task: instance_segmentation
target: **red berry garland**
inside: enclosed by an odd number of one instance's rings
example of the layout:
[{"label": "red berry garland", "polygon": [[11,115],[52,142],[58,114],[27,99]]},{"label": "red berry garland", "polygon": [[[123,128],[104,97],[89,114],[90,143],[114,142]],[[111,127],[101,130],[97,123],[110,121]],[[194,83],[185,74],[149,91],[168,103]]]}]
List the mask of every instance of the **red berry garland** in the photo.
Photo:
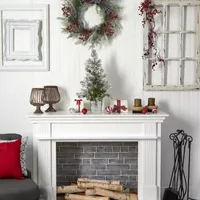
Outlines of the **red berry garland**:
[{"label": "red berry garland", "polygon": [[143,58],[149,58],[149,57],[152,51],[153,54],[155,58],[156,57],[152,64],[152,68],[153,70],[158,63],[159,62],[165,64],[165,63],[164,59],[159,56],[161,55],[158,55],[158,50],[156,46],[155,45],[157,34],[155,31],[155,21],[154,16],[161,13],[162,12],[158,10],[153,3],[152,0],[144,0],[139,7],[139,15],[143,16],[142,24],[144,28],[147,23],[149,29],[148,32],[148,49],[146,49],[143,55]]}]

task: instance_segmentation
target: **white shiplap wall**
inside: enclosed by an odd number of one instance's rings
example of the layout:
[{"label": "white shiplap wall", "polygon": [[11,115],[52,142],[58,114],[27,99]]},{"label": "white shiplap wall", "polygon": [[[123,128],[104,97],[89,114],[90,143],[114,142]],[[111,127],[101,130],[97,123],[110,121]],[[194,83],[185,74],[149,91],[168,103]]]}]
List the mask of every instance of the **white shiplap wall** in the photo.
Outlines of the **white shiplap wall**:
[{"label": "white shiplap wall", "polygon": [[[148,97],[154,96],[160,108],[171,115],[165,122],[162,129],[163,133],[162,148],[163,152],[162,167],[162,183],[163,187],[167,186],[169,181],[172,164],[172,145],[168,138],[169,134],[179,128],[183,129],[192,135],[194,138],[192,153],[192,176],[191,181],[192,197],[200,199],[200,168],[200,124],[199,126],[200,94],[198,91],[188,92],[145,92],[142,90],[143,76],[143,62],[141,57],[143,42],[142,36],[143,31],[141,23],[141,18],[138,14],[138,7],[141,0],[122,0],[124,11],[123,30],[120,36],[118,36],[111,46],[106,46],[98,50],[110,82],[113,86],[111,92],[113,97],[130,100],[130,106],[134,98],[142,98],[146,105]],[[27,113],[31,112],[35,109],[29,103],[29,95],[32,87],[39,87],[49,84],[59,85],[62,97],[62,101],[57,106],[57,108],[67,109],[73,101],[76,93],[80,88],[79,82],[84,76],[84,64],[90,53],[87,47],[80,46],[76,46],[72,40],[67,39],[67,36],[61,33],[61,25],[57,17],[61,16],[61,0],[16,0],[15,4],[40,3],[46,3],[50,4],[50,56],[51,72],[0,72],[0,132],[18,132],[30,136],[28,155],[28,164],[30,169],[32,166],[32,156],[31,125],[26,117]],[[0,4],[12,4],[13,0],[1,0]]]}]

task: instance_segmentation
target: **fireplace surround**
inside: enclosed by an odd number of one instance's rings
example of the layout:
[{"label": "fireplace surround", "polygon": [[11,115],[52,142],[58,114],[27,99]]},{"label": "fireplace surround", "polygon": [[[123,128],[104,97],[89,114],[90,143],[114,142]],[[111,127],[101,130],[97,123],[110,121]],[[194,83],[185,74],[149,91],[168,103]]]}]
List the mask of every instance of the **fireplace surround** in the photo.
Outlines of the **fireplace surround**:
[{"label": "fireplace surround", "polygon": [[79,114],[70,114],[65,112],[49,113],[41,115],[34,114],[29,116],[29,118],[33,125],[33,180],[40,186],[41,192],[41,199],[50,200],[56,200],[56,143],[59,142],[138,142],[138,200],[161,200],[161,125],[166,117],[169,116],[165,113],[160,111],[156,114],[149,113],[145,115],[141,114],[133,114],[129,113],[125,114],[115,114],[111,115],[105,114],[89,114],[85,115]]}]

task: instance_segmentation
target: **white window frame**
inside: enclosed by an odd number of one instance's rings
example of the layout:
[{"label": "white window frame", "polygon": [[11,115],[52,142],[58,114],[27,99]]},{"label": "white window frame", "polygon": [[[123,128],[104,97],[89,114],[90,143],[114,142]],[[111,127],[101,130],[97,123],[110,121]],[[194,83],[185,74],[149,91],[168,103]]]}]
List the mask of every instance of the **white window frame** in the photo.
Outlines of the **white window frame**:
[{"label": "white window frame", "polygon": [[[164,61],[179,61],[180,71],[180,75],[179,79],[180,85],[167,84],[167,67],[162,64],[162,74],[161,81],[162,81],[161,85],[155,85],[151,84],[152,80],[150,69],[152,71],[150,63],[149,65],[151,59],[144,59],[144,75],[143,84],[144,90],[150,91],[157,90],[164,90],[162,91],[169,90],[200,90],[200,1],[192,0],[191,1],[185,0],[155,0],[154,2],[156,6],[163,6],[163,13],[162,11],[163,18],[163,31],[158,34],[163,34]],[[184,28],[184,21],[183,21],[185,13],[184,12],[184,7],[189,7],[191,6],[197,6],[197,18],[196,31],[185,31]],[[167,24],[169,19],[168,14],[168,6],[180,6],[180,13],[181,17],[180,21],[180,31],[169,31],[167,28]],[[168,34],[180,34],[180,41],[179,45],[181,50],[178,58],[168,58],[167,53],[168,39],[167,38]],[[184,53],[184,36],[187,34],[196,34],[196,58],[191,58],[183,57]],[[184,84],[184,67],[183,63],[186,61],[196,61],[196,72],[195,77],[196,83],[192,85],[188,85]],[[144,30],[144,50],[148,48],[148,27],[146,26]]]}]

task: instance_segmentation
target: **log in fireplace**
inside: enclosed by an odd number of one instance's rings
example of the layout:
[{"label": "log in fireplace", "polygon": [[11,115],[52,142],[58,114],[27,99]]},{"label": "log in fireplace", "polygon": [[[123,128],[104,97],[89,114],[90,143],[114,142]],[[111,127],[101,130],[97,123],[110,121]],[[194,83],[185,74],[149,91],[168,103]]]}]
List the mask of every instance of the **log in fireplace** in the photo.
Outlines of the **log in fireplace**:
[{"label": "log in fireplace", "polygon": [[128,188],[124,188],[124,186],[120,184],[120,181],[116,180],[111,181],[105,180],[90,179],[84,178],[78,178],[76,184],[67,186],[57,186],[57,194],[61,196],[56,197],[59,200],[113,200],[137,200],[138,196],[136,192]]}]

